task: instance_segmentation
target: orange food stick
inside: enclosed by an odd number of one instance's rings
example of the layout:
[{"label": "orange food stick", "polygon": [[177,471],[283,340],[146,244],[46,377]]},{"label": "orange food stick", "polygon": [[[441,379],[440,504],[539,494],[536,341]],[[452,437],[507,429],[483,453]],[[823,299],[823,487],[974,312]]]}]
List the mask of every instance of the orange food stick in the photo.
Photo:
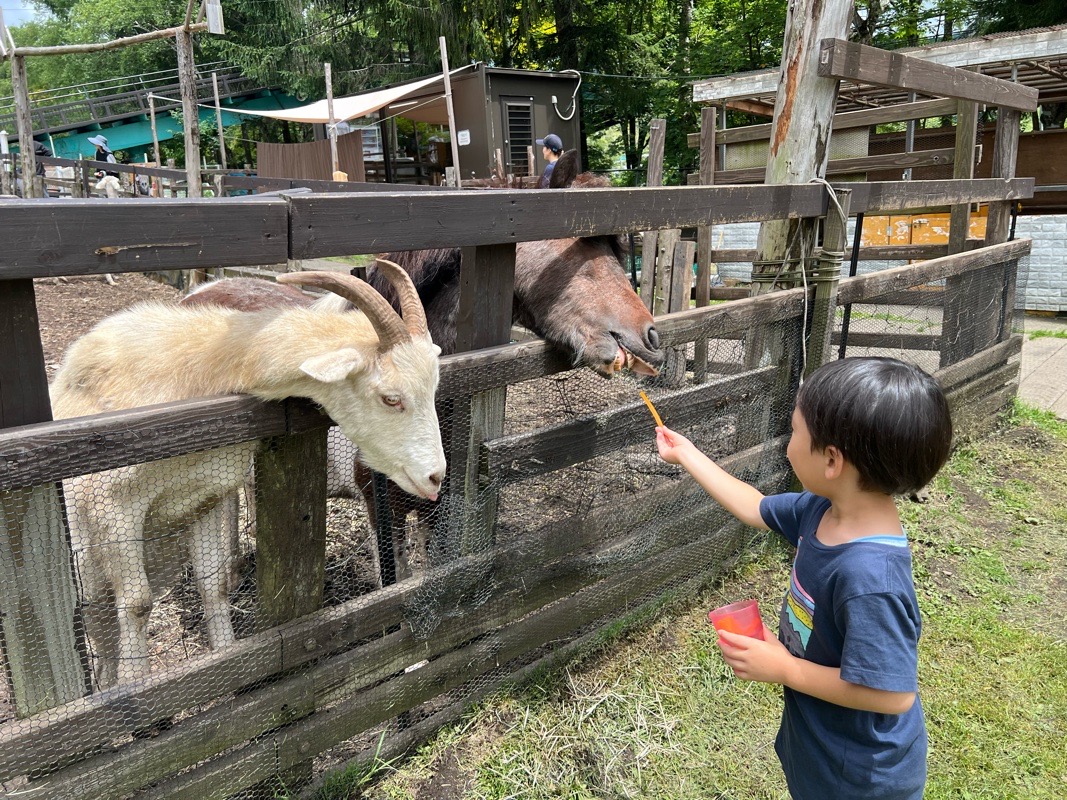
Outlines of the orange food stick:
[{"label": "orange food stick", "polygon": [[656,409],[647,395],[643,390],[640,390],[640,396],[647,406],[655,421],[658,427],[663,427],[663,423]]}]

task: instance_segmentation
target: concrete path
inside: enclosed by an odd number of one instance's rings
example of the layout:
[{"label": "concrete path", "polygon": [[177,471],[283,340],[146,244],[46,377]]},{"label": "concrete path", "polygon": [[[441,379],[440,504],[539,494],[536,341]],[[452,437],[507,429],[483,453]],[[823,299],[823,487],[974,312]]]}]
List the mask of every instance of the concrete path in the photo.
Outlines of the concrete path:
[{"label": "concrete path", "polygon": [[[1024,319],[1025,336],[1022,350],[1019,398],[1032,406],[1052,411],[1060,418],[1067,420],[1067,317],[1045,317],[1026,315]],[[1052,335],[1030,338],[1037,332],[1047,332]]]}]

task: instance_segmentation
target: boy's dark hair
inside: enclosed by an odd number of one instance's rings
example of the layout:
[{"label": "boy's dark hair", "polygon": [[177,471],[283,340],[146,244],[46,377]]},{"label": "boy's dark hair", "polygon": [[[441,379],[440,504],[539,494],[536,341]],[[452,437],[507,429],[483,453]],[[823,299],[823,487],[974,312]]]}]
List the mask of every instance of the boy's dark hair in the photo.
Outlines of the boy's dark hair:
[{"label": "boy's dark hair", "polygon": [[892,358],[869,357],[843,359],[826,364],[814,372],[802,385],[797,398],[797,406],[811,436],[813,450],[821,450],[832,444],[839,449],[847,461],[858,469],[861,489],[895,495],[918,490],[931,481],[951,453],[952,425],[948,404],[938,382],[918,367]]}]

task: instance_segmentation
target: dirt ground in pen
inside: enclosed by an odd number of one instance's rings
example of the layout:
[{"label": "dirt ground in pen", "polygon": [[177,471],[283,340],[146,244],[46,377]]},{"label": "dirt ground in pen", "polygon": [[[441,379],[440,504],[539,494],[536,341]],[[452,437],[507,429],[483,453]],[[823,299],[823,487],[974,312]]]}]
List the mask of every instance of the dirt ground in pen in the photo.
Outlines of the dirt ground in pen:
[{"label": "dirt ground in pen", "polygon": [[50,279],[35,280],[34,285],[47,372],[50,380],[56,372],[69,345],[105,317],[143,301],[176,301],[180,293],[176,289],[138,274],[114,275],[115,286],[108,285],[101,277],[67,279],[66,283]]}]

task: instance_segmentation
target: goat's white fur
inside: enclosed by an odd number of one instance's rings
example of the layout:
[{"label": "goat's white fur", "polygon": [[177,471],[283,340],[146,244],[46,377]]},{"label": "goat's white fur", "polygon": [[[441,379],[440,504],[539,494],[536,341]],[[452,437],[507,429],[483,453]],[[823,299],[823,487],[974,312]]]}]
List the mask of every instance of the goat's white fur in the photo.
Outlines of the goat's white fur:
[{"label": "goat's white fur", "polygon": [[[439,379],[438,348],[423,333],[380,353],[378,337],[365,314],[298,309],[240,312],[218,307],[190,308],[148,303],[107,318],[72,346],[51,387],[54,417],[66,418],[222,393],[249,393],[264,399],[307,397],[318,403],[359,447],[364,460],[412,493],[435,497],[446,465],[433,399]],[[87,631],[98,652],[98,683],[103,686],[144,677],[148,670],[147,622],[155,594],[174,583],[181,569],[180,545],[188,551],[204,606],[207,641],[213,649],[234,641],[227,595],[229,546],[223,499],[234,497],[248,470],[257,443],[251,442],[65,480],[72,540],[85,601]]]}]

